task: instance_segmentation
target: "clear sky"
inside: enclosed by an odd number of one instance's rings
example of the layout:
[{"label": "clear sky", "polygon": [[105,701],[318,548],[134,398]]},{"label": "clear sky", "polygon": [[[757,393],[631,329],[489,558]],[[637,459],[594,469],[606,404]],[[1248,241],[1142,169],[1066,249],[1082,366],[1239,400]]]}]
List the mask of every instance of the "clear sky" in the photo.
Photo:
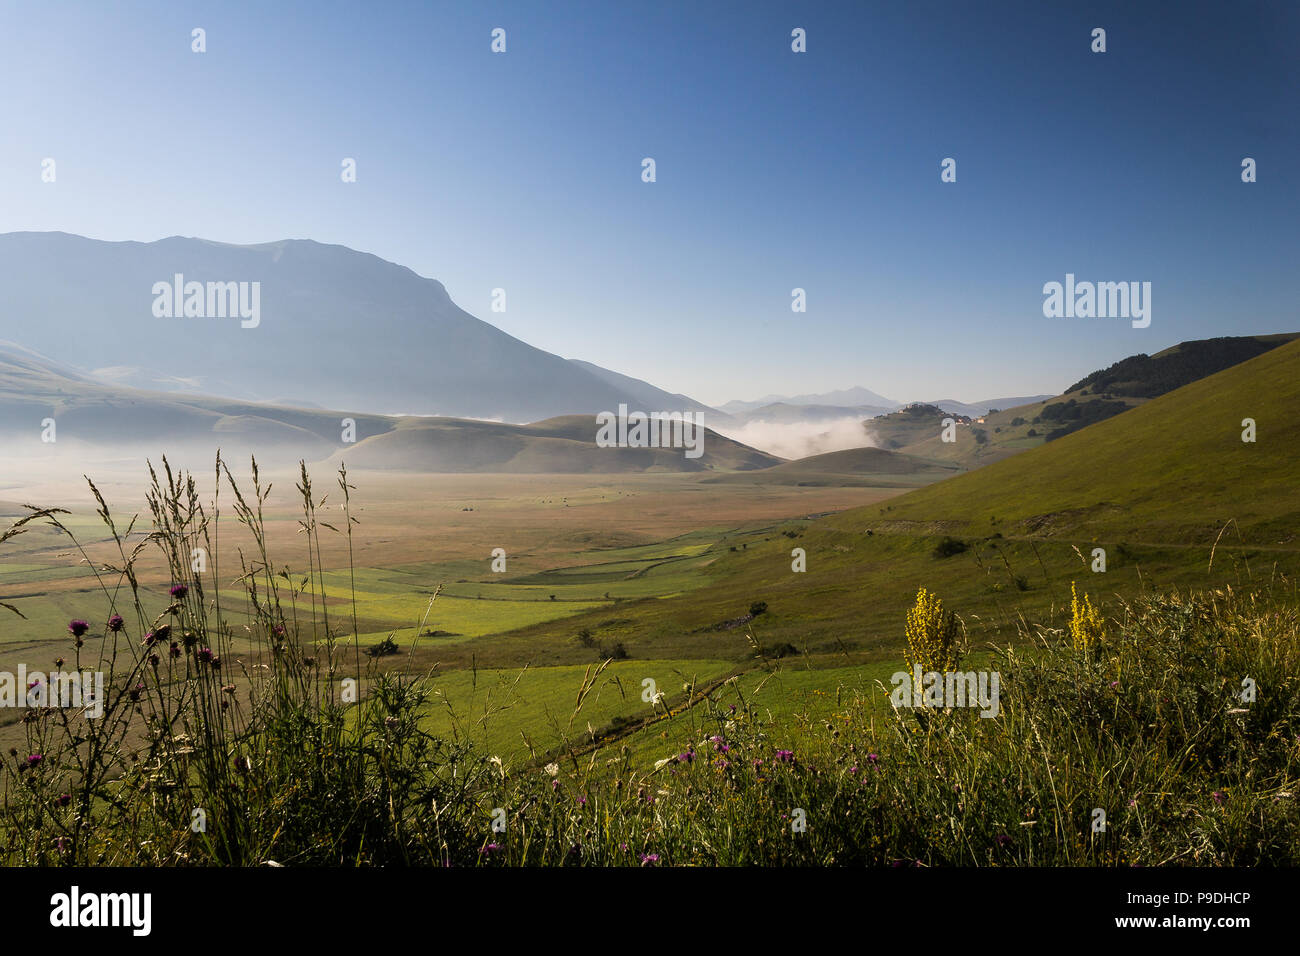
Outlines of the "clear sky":
[{"label": "clear sky", "polygon": [[[103,239],[146,241],[179,234],[242,244],[305,237],[371,252],[442,281],[462,308],[545,350],[594,362],[711,403],[862,385],[899,400],[1055,393],[1093,368],[1194,337],[1300,330],[1297,314],[1300,3],[855,2],[851,3],[677,2],[62,2],[34,3],[0,3],[0,230],[61,230]],[[1071,272],[1081,280],[1152,282],[1152,325],[1143,330],[1117,319],[1044,318],[1042,286]],[[1107,53],[1090,52],[1092,28],[1107,29]],[[1241,160],[1258,161],[1258,183],[1241,182]],[[957,160],[957,183],[939,181],[944,157]],[[41,160],[57,160],[57,183],[41,183]],[[207,53],[191,53],[192,28],[206,29]],[[792,288],[806,289],[807,313],[791,313]],[[357,183],[340,181],[343,158],[357,159]],[[491,289],[506,289],[507,312],[491,313]],[[656,159],[657,183],[641,182],[642,158]],[[807,30],[807,53],[791,52],[793,28]],[[494,27],[506,29],[506,53],[490,52]],[[0,317],[0,338],[23,338]]]}]

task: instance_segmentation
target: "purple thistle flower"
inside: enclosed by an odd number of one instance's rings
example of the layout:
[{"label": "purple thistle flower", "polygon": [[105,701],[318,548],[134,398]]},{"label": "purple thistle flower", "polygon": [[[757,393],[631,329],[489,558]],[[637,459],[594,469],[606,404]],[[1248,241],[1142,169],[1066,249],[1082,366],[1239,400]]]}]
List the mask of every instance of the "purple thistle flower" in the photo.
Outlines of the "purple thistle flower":
[{"label": "purple thistle flower", "polygon": [[86,634],[89,629],[89,623],[79,619],[75,619],[70,622],[68,626],[68,631],[75,637],[79,638]]},{"label": "purple thistle flower", "polygon": [[189,587],[183,584],[179,584],[171,587],[170,594],[176,601],[184,600],[188,593]]},{"label": "purple thistle flower", "polygon": [[1226,794],[1221,790],[1216,790],[1211,795],[1215,803],[1221,805],[1226,801]]},{"label": "purple thistle flower", "polygon": [[639,854],[639,859],[643,867],[656,865],[660,859],[659,854]]},{"label": "purple thistle flower", "polygon": [[790,763],[794,763],[794,756],[793,751],[787,750],[777,750],[775,754],[776,759],[781,762]]},{"label": "purple thistle flower", "polygon": [[43,754],[33,754],[28,756],[26,762],[29,767],[34,767],[43,761]]},{"label": "purple thistle flower", "polygon": [[115,633],[122,631],[124,627],[124,619],[118,614],[114,614],[108,619],[107,626],[109,631]]},{"label": "purple thistle flower", "polygon": [[207,663],[213,660],[213,653],[208,647],[202,647],[197,653],[197,657],[200,662]]}]

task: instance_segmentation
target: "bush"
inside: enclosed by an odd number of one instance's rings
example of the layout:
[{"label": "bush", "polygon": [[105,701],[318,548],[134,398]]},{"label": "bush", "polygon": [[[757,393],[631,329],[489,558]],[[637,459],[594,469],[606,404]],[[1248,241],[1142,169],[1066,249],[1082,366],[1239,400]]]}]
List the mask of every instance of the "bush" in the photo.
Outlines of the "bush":
[{"label": "bush", "polygon": [[944,536],[936,545],[933,551],[933,556],[938,559],[948,558],[965,552],[968,548],[967,544],[962,540],[949,536]]}]

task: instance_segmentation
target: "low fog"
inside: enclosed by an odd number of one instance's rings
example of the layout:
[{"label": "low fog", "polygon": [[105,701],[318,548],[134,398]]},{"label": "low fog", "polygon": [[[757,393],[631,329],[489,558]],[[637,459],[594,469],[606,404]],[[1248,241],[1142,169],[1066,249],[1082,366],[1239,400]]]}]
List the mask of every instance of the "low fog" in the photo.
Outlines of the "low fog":
[{"label": "low fog", "polygon": [[789,423],[783,422],[751,421],[737,427],[709,425],[716,431],[731,439],[762,451],[789,459],[797,459],[830,452],[863,447],[874,447],[875,443],[860,417],[845,417],[826,421]]}]

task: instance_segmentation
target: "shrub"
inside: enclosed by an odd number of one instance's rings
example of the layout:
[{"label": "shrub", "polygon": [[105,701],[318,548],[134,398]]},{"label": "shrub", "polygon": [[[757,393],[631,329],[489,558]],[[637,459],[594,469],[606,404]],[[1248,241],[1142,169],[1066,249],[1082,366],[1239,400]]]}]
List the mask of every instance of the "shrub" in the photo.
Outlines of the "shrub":
[{"label": "shrub", "polygon": [[933,556],[938,559],[954,556],[965,552],[968,547],[964,541],[950,536],[944,536],[936,545],[933,551]]}]

